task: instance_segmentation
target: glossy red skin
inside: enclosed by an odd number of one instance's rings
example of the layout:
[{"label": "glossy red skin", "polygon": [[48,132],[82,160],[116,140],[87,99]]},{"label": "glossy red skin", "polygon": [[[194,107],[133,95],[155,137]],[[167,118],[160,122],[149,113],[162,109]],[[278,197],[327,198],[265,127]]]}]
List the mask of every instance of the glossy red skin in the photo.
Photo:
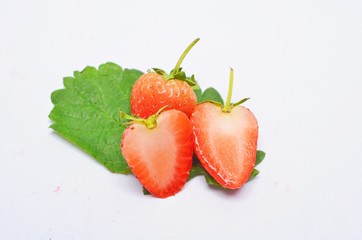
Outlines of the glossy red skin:
[{"label": "glossy red skin", "polygon": [[148,129],[143,123],[133,123],[124,131],[121,142],[121,150],[124,157],[132,171],[144,187],[155,197],[164,198],[174,195],[182,189],[185,184],[192,166],[192,160],[194,139],[191,122],[183,112],[176,110],[169,110],[161,113],[157,119],[157,126],[152,129]]},{"label": "glossy red skin", "polygon": [[195,139],[194,149],[197,156],[203,166],[217,182],[225,188],[234,189],[242,187],[248,180],[255,165],[257,147],[258,131],[258,124],[256,119],[250,110],[242,106],[237,106],[232,109],[230,113],[226,113],[222,112],[221,108],[212,103],[207,102],[197,105],[191,117]]},{"label": "glossy red skin", "polygon": [[132,89],[131,96],[131,111],[133,115],[143,118],[147,118],[156,113],[161,107],[168,106],[166,109],[176,109],[182,111],[189,117],[197,103],[197,99],[195,94],[191,87],[184,81],[173,79],[165,81],[161,75],[156,73],[145,73],[135,83]]}]

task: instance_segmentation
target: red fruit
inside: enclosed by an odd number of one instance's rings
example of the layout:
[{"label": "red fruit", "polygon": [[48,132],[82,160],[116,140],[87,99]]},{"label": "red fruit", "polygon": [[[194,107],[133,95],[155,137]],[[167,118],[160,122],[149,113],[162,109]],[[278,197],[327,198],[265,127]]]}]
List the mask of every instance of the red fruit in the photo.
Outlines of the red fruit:
[{"label": "red fruit", "polygon": [[196,107],[191,117],[195,138],[195,151],[201,163],[214,179],[224,187],[232,189],[241,187],[248,179],[255,165],[257,141],[258,137],[258,123],[251,111],[244,107],[240,106],[235,107],[228,113],[223,112],[220,107],[212,103],[205,102]]},{"label": "red fruit", "polygon": [[151,115],[155,114],[159,109],[167,105],[167,109],[176,109],[182,111],[189,117],[197,103],[197,99],[195,94],[191,87],[184,81],[173,79],[165,81],[163,76],[157,73],[148,73],[142,75],[135,83],[132,89],[131,98],[131,110],[133,115],[143,118],[147,118]]},{"label": "red fruit", "polygon": [[248,180],[255,165],[257,147],[258,131],[258,124],[256,118],[249,109],[238,105],[245,101],[245,99],[233,105],[230,104],[232,83],[232,70],[231,76],[228,100],[224,108],[219,104],[208,102],[203,103],[197,106],[191,116],[191,120],[195,138],[195,144],[194,146],[196,154],[201,163],[204,167],[216,181],[226,188],[233,189],[239,188]]},{"label": "red fruit", "polygon": [[180,66],[183,60],[192,47],[197,43],[199,39],[195,39],[183,53],[173,70],[168,74],[163,70],[154,68],[154,72],[150,72],[142,75],[135,83],[132,89],[131,96],[131,111],[133,115],[143,118],[147,118],[157,112],[162,107],[167,106],[167,109],[176,109],[182,111],[189,117],[197,103],[197,98],[194,92],[190,86],[196,85],[196,84],[193,74],[190,79],[186,77],[186,73],[181,70]]},{"label": "red fruit", "polygon": [[155,197],[165,198],[174,195],[181,190],[185,184],[189,174],[192,164],[193,145],[194,141],[191,122],[183,112],[176,110],[169,110],[152,116],[146,120],[137,119],[124,131],[121,142],[121,151],[129,166],[134,174],[145,188]]}]

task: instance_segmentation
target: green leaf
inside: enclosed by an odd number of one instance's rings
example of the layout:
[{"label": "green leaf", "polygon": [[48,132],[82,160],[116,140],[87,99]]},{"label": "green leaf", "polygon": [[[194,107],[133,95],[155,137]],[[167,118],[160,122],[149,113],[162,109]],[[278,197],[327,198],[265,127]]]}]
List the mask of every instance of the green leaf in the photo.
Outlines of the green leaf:
[{"label": "green leaf", "polygon": [[193,74],[191,77],[187,77],[185,72],[184,71],[180,71],[174,74],[172,70],[171,73],[168,75],[163,75],[164,79],[166,80],[175,79],[179,80],[184,81],[189,84],[189,86],[193,87],[194,86],[197,84],[195,78]]},{"label": "green leaf", "polygon": [[188,181],[197,176],[203,175],[204,176],[207,183],[207,184],[223,188],[206,170],[200,165],[193,165],[189,175]]},{"label": "green leaf", "polygon": [[[158,74],[163,75],[167,74],[164,70],[157,68],[152,68],[152,70]],[[149,71],[147,72],[151,72],[153,71]]]},{"label": "green leaf", "polygon": [[194,87],[193,85],[192,88],[197,98],[197,101],[198,103],[201,102],[202,98],[202,91],[199,85],[197,83]]},{"label": "green leaf", "polygon": [[264,160],[266,153],[260,150],[257,150],[256,157],[255,167],[256,166],[258,165]]},{"label": "green leaf", "polygon": [[182,71],[180,72],[179,72],[173,75],[174,80],[175,79],[184,80],[188,77],[186,77],[186,73]]},{"label": "green leaf", "polygon": [[150,195],[150,193],[144,186],[143,188],[143,194],[146,195]]},{"label": "green leaf", "polygon": [[[256,158],[255,166],[259,165],[264,159],[266,154],[264,151],[258,150],[257,149]],[[254,168],[248,180],[248,182],[255,178],[259,173],[259,170],[258,170]]]},{"label": "green leaf", "polygon": [[221,105],[224,105],[224,102],[221,96],[217,90],[211,87],[212,88],[208,88],[203,92],[202,97],[200,102],[211,101],[219,103],[221,103]]},{"label": "green leaf", "polygon": [[258,170],[254,168],[252,171],[252,172],[248,180],[248,182],[254,179],[259,173],[259,171]]},{"label": "green leaf", "polygon": [[120,110],[130,114],[130,95],[132,87],[134,83],[143,72],[136,70],[123,69],[114,63],[107,63],[99,66],[98,70],[93,67],[86,67],[82,72],[74,71],[74,77],[68,77],[64,78],[64,89],[57,90],[52,93],[51,98],[54,106],[49,116],[53,123],[50,127],[61,136],[73,143],[92,156],[100,163],[112,172],[121,173],[130,173],[130,170],[120,151],[120,142],[122,134],[125,128],[122,124],[119,117]]},{"label": "green leaf", "polygon": [[237,102],[232,104],[233,107],[240,105],[250,99],[251,98],[245,98]]},{"label": "green leaf", "polygon": [[153,68],[148,71],[149,72],[155,72],[158,74],[162,75],[163,79],[164,79],[167,81],[173,79],[175,79],[187,82],[191,87],[197,85],[194,75],[190,76],[192,77],[187,77],[185,72],[180,70],[182,70],[182,68],[179,68],[179,71],[175,73],[173,69],[170,73],[171,74],[167,74],[164,70],[157,68]]}]

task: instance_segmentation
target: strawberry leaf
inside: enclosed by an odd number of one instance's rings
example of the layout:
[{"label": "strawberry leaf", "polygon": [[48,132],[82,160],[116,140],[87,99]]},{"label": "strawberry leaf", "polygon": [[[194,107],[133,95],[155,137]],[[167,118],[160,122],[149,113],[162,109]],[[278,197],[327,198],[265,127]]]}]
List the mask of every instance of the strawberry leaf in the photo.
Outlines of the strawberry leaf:
[{"label": "strawberry leaf", "polygon": [[143,188],[143,194],[146,195],[150,195],[150,193],[144,186]]},{"label": "strawberry leaf", "polygon": [[147,71],[149,72],[153,72],[151,71],[153,70],[153,71],[157,73],[158,74],[162,75],[166,75],[167,74],[164,70],[157,68],[151,68],[153,69],[152,70],[150,70]]},{"label": "strawberry leaf", "polygon": [[222,105],[224,105],[224,102],[221,96],[217,90],[211,87],[212,88],[208,88],[203,92],[200,103],[201,102],[210,101],[214,102],[219,103]]},{"label": "strawberry leaf", "polygon": [[[264,159],[266,154],[264,151],[258,150],[257,149],[256,157],[255,166],[259,165]],[[259,170],[258,170],[254,168],[248,180],[248,182],[255,178],[259,173]]]},{"label": "strawberry leaf", "polygon": [[234,107],[242,104],[251,98],[245,98],[237,102],[232,104],[233,108]]},{"label": "strawberry leaf", "polygon": [[202,91],[199,85],[197,83],[194,87],[193,85],[192,88],[197,98],[197,99],[198,104],[201,100],[202,98]]},{"label": "strawberry leaf", "polygon": [[100,163],[112,172],[121,173],[130,173],[130,170],[120,151],[120,140],[125,127],[120,121],[119,116],[120,111],[130,113],[130,95],[132,87],[134,83],[143,72],[136,70],[123,69],[114,63],[107,63],[99,66],[98,70],[93,67],[86,67],[82,72],[74,71],[74,77],[68,77],[64,78],[64,89],[57,90],[52,93],[51,99],[54,106],[49,116],[53,123],[50,127],[57,133],[83,150],[92,156]]},{"label": "strawberry leaf", "polygon": [[204,176],[207,183],[207,184],[223,188],[201,165],[193,165],[189,175],[188,181],[197,176],[203,175]]},{"label": "strawberry leaf", "polygon": [[260,150],[257,150],[256,157],[255,167],[256,166],[258,165],[264,160],[266,153]]},{"label": "strawberry leaf", "polygon": [[254,168],[252,171],[250,176],[247,182],[248,182],[254,179],[259,173],[259,171],[258,170]]},{"label": "strawberry leaf", "polygon": [[153,68],[149,70],[148,71],[148,72],[152,72],[152,71],[160,75],[162,75],[163,79],[164,79],[167,81],[173,79],[175,79],[187,82],[191,87],[197,85],[194,75],[190,76],[192,77],[187,77],[185,72],[180,70],[182,70],[182,68],[179,68],[179,71],[175,73],[173,69],[170,73],[171,74],[167,74],[164,70],[157,68]]}]

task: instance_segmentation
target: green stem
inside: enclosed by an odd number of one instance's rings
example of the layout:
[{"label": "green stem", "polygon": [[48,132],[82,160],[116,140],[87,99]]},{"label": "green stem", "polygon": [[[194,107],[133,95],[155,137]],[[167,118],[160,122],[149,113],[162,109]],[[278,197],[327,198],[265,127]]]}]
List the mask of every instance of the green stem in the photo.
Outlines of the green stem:
[{"label": "green stem", "polygon": [[130,115],[129,115],[126,113],[122,111],[120,113],[120,119],[124,119],[128,120],[135,121],[138,119],[134,117]]},{"label": "green stem", "polygon": [[233,85],[233,81],[234,75],[233,70],[234,69],[230,68],[230,75],[229,82],[228,93],[226,103],[223,109],[223,112],[228,112],[230,111],[229,107],[230,108],[232,93]]},{"label": "green stem", "polygon": [[179,59],[173,71],[173,73],[174,75],[178,73],[180,67],[184,59],[193,46],[201,39],[199,38],[196,39],[188,46]]},{"label": "green stem", "polygon": [[129,115],[126,113],[121,111],[120,114],[120,118],[123,119],[131,120],[131,121],[143,124],[149,129],[152,129],[156,127],[157,125],[157,119],[161,112],[167,108],[169,106],[167,105],[159,109],[157,113],[148,117],[147,119],[140,118]]}]

